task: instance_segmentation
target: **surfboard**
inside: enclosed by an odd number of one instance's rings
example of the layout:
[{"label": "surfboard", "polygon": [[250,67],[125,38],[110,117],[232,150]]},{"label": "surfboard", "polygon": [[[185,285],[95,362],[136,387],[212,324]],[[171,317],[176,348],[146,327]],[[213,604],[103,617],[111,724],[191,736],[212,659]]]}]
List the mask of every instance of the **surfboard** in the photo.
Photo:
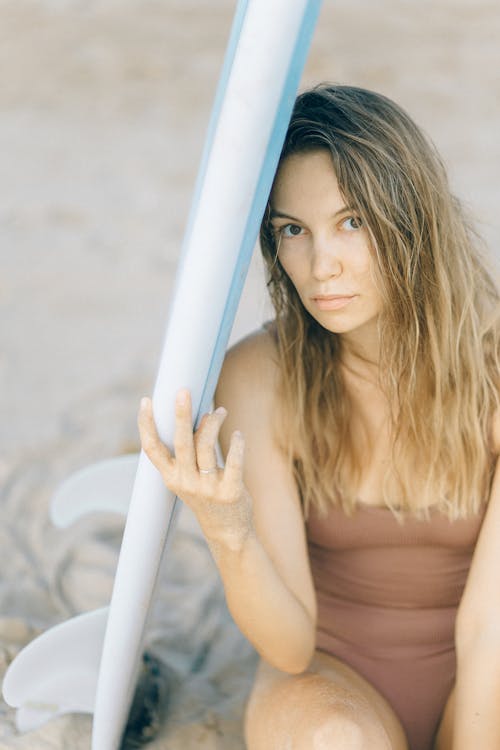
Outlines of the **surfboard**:
[{"label": "surfboard", "polygon": [[[153,396],[153,410],[160,437],[171,446],[174,432],[174,397],[181,386],[190,388],[196,424],[203,413],[209,410],[234,317],[276,167],[322,0],[240,0],[237,6],[221,76],[218,85],[186,231]],[[159,474],[145,454],[141,452],[130,502],[110,606],[104,633],[95,698],[92,743],[92,750],[118,750],[133,697],[148,614],[162,557],[167,548],[179,505],[177,499],[167,492]],[[7,679],[7,701],[17,680],[14,661]],[[79,511],[74,509],[66,514],[78,517]],[[86,504],[82,496],[74,502]],[[82,626],[79,637],[87,637]],[[24,691],[17,690],[17,702]]]}]

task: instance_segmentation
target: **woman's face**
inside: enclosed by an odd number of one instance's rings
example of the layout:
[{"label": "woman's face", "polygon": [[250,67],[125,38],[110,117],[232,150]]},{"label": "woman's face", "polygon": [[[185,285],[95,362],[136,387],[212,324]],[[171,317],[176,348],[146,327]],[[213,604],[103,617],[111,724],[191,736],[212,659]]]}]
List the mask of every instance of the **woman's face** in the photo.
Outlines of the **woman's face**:
[{"label": "woman's face", "polygon": [[367,229],[353,210],[347,206],[339,188],[330,154],[324,150],[289,155],[281,165],[271,194],[271,221],[282,267],[292,282],[305,308],[326,329],[361,342],[376,335],[376,320],[382,308],[381,296],[374,283],[373,268],[374,261]]}]

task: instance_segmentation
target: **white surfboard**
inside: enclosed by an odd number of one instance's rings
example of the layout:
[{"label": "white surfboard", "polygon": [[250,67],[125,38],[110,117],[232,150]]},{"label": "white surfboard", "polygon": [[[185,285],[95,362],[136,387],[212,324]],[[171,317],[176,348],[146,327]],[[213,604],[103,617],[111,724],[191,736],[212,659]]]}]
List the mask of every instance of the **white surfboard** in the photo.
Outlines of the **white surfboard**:
[{"label": "white surfboard", "polygon": [[[234,317],[269,192],[317,17],[322,0],[239,0],[213,110],[186,233],[153,398],[154,415],[161,438],[168,444],[172,443],[174,428],[174,397],[181,386],[190,388],[195,422],[210,406]],[[134,483],[106,627],[96,691],[91,750],[118,750],[134,692],[148,613],[161,560],[177,511],[176,499],[166,491],[159,474],[142,452]],[[16,661],[11,667],[11,684],[16,681]],[[66,515],[78,515],[75,508]]]}]

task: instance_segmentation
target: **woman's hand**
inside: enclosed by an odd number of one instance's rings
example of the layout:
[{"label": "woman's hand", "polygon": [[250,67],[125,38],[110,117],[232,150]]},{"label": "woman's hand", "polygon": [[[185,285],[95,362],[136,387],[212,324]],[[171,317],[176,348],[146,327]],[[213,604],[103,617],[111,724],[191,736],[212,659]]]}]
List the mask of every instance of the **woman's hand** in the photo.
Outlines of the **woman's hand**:
[{"label": "woman's hand", "polygon": [[224,468],[217,466],[216,445],[220,428],[227,414],[226,410],[220,406],[214,413],[204,415],[197,430],[193,435],[190,391],[182,390],[177,395],[175,408],[176,422],[174,441],[174,456],[159,438],[153,416],[151,399],[142,398],[138,422],[142,446],[151,461],[160,472],[167,488],[182,499],[194,512],[209,543],[220,543],[234,550],[239,550],[252,528],[251,501],[243,482],[244,439],[240,432],[233,433]]}]

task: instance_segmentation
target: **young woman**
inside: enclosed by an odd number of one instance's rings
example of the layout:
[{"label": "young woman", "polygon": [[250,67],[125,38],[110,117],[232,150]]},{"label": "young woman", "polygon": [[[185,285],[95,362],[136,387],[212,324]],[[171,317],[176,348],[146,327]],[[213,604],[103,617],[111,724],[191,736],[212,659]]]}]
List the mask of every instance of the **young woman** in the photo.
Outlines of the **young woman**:
[{"label": "young woman", "polygon": [[[384,96],[354,87],[323,85],[298,96],[260,234],[276,316],[274,321],[233,348],[227,355],[216,394],[217,410],[205,416],[193,437],[189,393],[182,391],[177,398],[177,429],[173,456],[157,437],[148,400],[143,403],[139,419],[143,446],[165,481],[195,512],[217,563],[233,618],[262,657],[246,714],[246,739],[249,750],[367,749],[372,750],[495,750],[500,748],[500,472],[495,466],[500,447],[498,293],[458,201],[452,195],[438,154],[405,112]],[[226,459],[224,469],[217,467],[215,445],[219,437]]]}]

